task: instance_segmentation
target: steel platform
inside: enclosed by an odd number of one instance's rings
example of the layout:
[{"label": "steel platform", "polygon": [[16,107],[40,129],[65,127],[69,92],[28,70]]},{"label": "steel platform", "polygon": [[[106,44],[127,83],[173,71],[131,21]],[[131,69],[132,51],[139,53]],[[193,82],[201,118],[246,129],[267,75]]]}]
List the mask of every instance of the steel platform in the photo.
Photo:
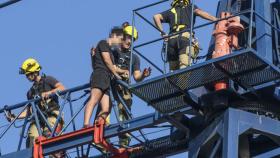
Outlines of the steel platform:
[{"label": "steel platform", "polygon": [[131,85],[130,90],[135,94],[157,110],[162,113],[169,113],[178,110],[187,106],[184,97],[187,91],[192,89],[223,80],[232,80],[245,89],[252,90],[255,86],[275,80],[280,78],[280,70],[276,67],[258,56],[253,49],[240,50],[229,55],[214,59],[198,64],[152,79]]},{"label": "steel platform", "polygon": [[169,155],[174,155],[174,153],[179,153],[187,151],[188,147],[188,141],[189,140],[185,139],[178,141],[172,141],[169,135],[164,137],[158,138],[150,141],[145,144],[146,145],[142,150],[136,151],[131,153],[130,158],[144,158],[142,157],[149,158],[162,157],[166,157]]},{"label": "steel platform", "polygon": [[[131,146],[134,147],[142,147],[141,149],[133,151],[130,155],[129,157],[132,158],[144,158],[142,157],[149,158],[161,158],[180,153],[185,152],[188,150],[188,141],[189,140],[185,139],[178,141],[175,142],[171,140],[170,136],[166,136],[158,138],[149,141],[145,143],[145,146],[142,145],[144,144],[138,144]],[[88,157],[91,158],[104,158],[104,155],[97,155],[99,156]]]},{"label": "steel platform", "polygon": [[[280,122],[277,120],[251,113],[236,109],[230,108],[214,121],[206,128],[196,137],[190,141],[189,146],[189,158],[196,158],[201,156],[206,155],[211,158],[217,157],[230,158],[234,158],[238,157],[244,144],[244,138],[242,141],[241,137],[245,135],[243,134],[250,135],[255,134],[268,137],[272,141],[276,142],[276,144],[279,144],[280,136]],[[280,155],[279,147],[275,147],[270,149],[267,149],[260,153],[256,153],[253,151],[256,147],[251,148],[248,154],[252,157],[264,158],[278,156]],[[262,148],[265,148],[265,143],[259,141],[259,145],[258,143],[257,146],[262,146]]]}]

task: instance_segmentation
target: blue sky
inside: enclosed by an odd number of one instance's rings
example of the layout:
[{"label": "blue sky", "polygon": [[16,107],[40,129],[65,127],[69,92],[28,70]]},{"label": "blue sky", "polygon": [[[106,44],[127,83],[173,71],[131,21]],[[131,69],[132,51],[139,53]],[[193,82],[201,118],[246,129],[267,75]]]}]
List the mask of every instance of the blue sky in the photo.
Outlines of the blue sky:
[{"label": "blue sky", "polygon": [[[2,71],[0,81],[1,92],[0,93],[0,107],[7,105],[12,105],[26,100],[26,92],[32,84],[23,76],[18,75],[19,68],[24,60],[30,57],[37,59],[43,67],[42,72],[54,76],[64,84],[68,88],[74,87],[88,82],[91,71],[91,67],[89,51],[92,45],[96,45],[99,40],[107,38],[110,29],[114,26],[120,25],[125,21],[131,21],[132,17],[132,10],[139,7],[155,2],[151,0],[139,0],[103,1],[85,0],[81,1],[77,0],[44,0],[40,1],[36,0],[23,1],[16,4],[0,10],[0,49],[1,59],[0,66]],[[136,26],[139,32],[139,39],[136,44],[138,44],[152,40],[159,37],[159,33],[139,18],[136,16]],[[16,150],[20,130],[16,129],[11,129],[0,143],[2,154],[8,153]],[[160,55],[162,41],[139,49],[144,55],[161,67],[163,66]],[[195,31],[203,49],[201,55],[207,51],[210,37],[211,39],[213,25]],[[134,96],[134,102],[132,110],[134,116],[140,116],[147,113],[153,112],[153,109]],[[196,0],[196,4],[202,9],[212,14],[215,15],[218,0]],[[152,15],[168,9],[169,2],[140,11],[141,14],[152,21]],[[79,129],[82,124],[82,114],[77,119]],[[7,122],[1,114],[0,125],[5,125]],[[197,25],[208,22],[197,17]],[[141,67],[150,66],[141,58]],[[160,74],[154,69],[151,78]],[[175,158],[186,157],[186,154],[172,156]],[[78,102],[73,105],[81,106],[81,102]],[[68,114],[66,109],[65,117],[67,120]],[[164,30],[168,31],[166,25]],[[112,123],[116,120],[112,118]]]}]

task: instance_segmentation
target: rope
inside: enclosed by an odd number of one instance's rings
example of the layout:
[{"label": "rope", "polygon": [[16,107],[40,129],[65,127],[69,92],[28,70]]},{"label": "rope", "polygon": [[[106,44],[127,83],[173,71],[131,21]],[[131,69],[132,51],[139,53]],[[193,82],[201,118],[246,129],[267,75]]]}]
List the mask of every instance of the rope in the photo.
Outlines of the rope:
[{"label": "rope", "polygon": [[166,63],[167,63],[167,51],[166,53],[167,42],[164,41],[163,44],[161,52],[161,57],[163,62]]}]

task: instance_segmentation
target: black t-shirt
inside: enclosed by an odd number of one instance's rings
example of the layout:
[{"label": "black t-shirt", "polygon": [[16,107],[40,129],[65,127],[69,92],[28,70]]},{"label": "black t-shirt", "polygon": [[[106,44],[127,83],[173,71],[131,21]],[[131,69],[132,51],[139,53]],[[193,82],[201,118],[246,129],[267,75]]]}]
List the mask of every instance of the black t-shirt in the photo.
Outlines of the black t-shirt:
[{"label": "black t-shirt", "polygon": [[[58,80],[51,76],[44,76],[44,75],[40,78],[42,79],[38,82],[35,82],[29,90],[28,89],[27,95],[27,99],[29,100],[33,99],[37,96],[39,96],[44,92],[51,91],[49,90],[55,89],[55,85],[60,82]],[[51,100],[51,104],[50,102],[49,106],[53,106],[55,108],[59,107],[58,106],[58,97],[56,96],[52,99]]]},{"label": "black t-shirt", "polygon": [[109,45],[106,40],[101,40],[96,47],[95,51],[95,55],[93,56],[92,61],[93,68],[95,71],[98,70],[104,70],[108,72],[110,72],[110,71],[106,65],[103,59],[102,54],[102,53],[107,52],[111,53],[110,54],[111,59],[114,64],[114,57],[111,51],[111,49]]},{"label": "black t-shirt", "polygon": [[[125,70],[129,70],[130,60],[130,52],[131,51],[127,50],[118,51],[116,48],[113,52],[114,57],[116,62],[116,65],[120,68]],[[133,72],[139,70],[140,70],[140,61],[139,57],[135,54],[132,54],[132,70]]]},{"label": "black t-shirt", "polygon": [[[167,23],[169,24],[170,28],[170,32],[174,32],[173,27],[177,25],[182,25],[186,25],[186,28],[190,28],[191,14],[192,9],[192,5],[191,4],[184,7],[175,7],[175,8],[177,15],[177,24],[175,22],[175,15],[172,11],[171,12],[172,8],[168,10],[161,13],[159,14],[161,14],[163,18],[162,22]],[[195,5],[194,6],[194,10],[199,8]],[[193,25],[195,22],[195,13],[194,16],[194,20]]]}]

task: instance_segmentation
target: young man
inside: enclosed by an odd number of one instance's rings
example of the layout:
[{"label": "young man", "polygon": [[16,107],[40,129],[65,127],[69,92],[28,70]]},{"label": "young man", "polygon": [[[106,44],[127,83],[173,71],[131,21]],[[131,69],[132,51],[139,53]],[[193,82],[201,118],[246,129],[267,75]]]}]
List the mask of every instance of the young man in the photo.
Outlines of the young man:
[{"label": "young man", "polygon": [[[36,103],[35,103],[43,113],[51,127],[53,127],[56,121],[59,114],[59,105],[57,97],[49,98],[49,94],[50,95],[58,91],[62,91],[65,89],[62,83],[60,82],[52,76],[40,75],[41,66],[35,59],[31,58],[25,60],[22,65],[20,69],[20,74],[24,74],[29,81],[33,83],[32,87],[30,89],[27,93],[28,100],[33,99],[39,96],[42,97],[42,100]],[[28,130],[28,137],[26,143],[27,148],[32,147],[35,140],[39,135],[38,130],[36,126],[35,119],[32,119]],[[41,117],[38,117],[40,126],[44,137],[50,137],[50,132],[46,124]],[[32,112],[32,108],[24,110],[19,117],[19,120],[30,116]],[[14,114],[10,114],[7,119],[11,122],[14,118]],[[62,118],[57,129],[61,129],[63,125],[63,121]]]},{"label": "young man", "polygon": [[106,119],[110,112],[111,106],[110,108],[109,89],[112,77],[114,77],[117,79],[121,79],[120,74],[125,74],[129,72],[122,70],[118,68],[114,65],[114,58],[110,48],[113,46],[119,46],[123,38],[123,28],[114,28],[111,30],[110,37],[106,40],[101,40],[98,44],[94,51],[94,54],[92,58],[93,66],[94,71],[91,76],[91,95],[89,100],[86,106],[84,116],[84,128],[89,127],[90,120],[93,111],[96,105],[100,102],[101,109],[97,116],[96,120],[100,119],[98,118]]},{"label": "young man", "polygon": [[[174,0],[171,5],[171,9],[170,9],[159,14],[154,15],[154,21],[157,27],[163,32],[162,23],[168,23],[170,27],[170,34],[172,34],[190,28],[191,22],[192,8],[192,4],[187,0]],[[167,59],[169,63],[169,67],[171,71],[187,67],[192,63],[190,63],[189,54],[193,59],[198,55],[199,49],[198,43],[194,43],[193,47],[191,48],[191,52],[189,52],[190,48],[189,47],[190,32],[186,32],[179,35],[175,35],[166,39],[168,42]],[[196,6],[194,6],[194,17],[193,21],[195,22],[195,16],[199,16],[205,19],[212,21],[216,21],[217,19],[216,17],[212,16],[206,12],[203,11]],[[165,33],[161,33],[162,37],[166,36]]]},{"label": "young man", "polygon": [[[131,47],[132,33],[132,26],[130,26],[128,22],[126,22],[122,24],[122,25],[124,33],[124,37],[121,44],[121,47],[114,47],[112,50],[113,56],[114,54],[115,62],[116,66],[122,70],[129,72],[127,71],[129,71]],[[150,76],[151,70],[150,68],[145,68],[143,72],[141,72],[140,67],[140,61],[139,57],[135,54],[132,54],[132,73],[125,73],[121,75],[121,79],[126,82],[128,83],[129,78],[129,74],[133,74],[133,77],[136,82],[142,81],[146,77]],[[113,89],[117,91],[117,93],[119,93],[121,98],[123,99],[129,110],[131,110],[132,100],[132,95],[129,90],[125,89],[124,87],[120,85],[116,85]],[[118,104],[119,116],[119,120],[122,121],[128,120],[129,118],[128,114],[125,109],[119,98],[118,98],[115,93],[114,97],[116,100]],[[125,147],[129,146],[130,138],[129,134],[124,134],[119,136],[119,145]],[[137,40],[138,36],[138,32],[135,27],[134,30],[134,41]],[[110,125],[110,121],[109,117],[107,117],[106,121],[106,125]],[[95,52],[91,51],[91,54],[95,54]],[[100,108],[98,108],[98,113],[100,110]]]},{"label": "young man", "polygon": [[[129,22],[128,24],[127,22],[122,25],[124,30],[124,36],[121,47],[121,50],[119,51],[114,52],[116,61],[116,64],[120,69],[129,71],[129,67],[131,58],[130,53],[131,55],[131,42],[133,36],[135,42],[138,38],[138,32],[135,27],[129,26]],[[141,73],[140,66],[140,61],[139,57],[135,54],[132,54],[132,72],[127,74],[121,75],[123,81],[127,82],[128,83],[129,78],[129,74],[132,74],[135,81],[139,82],[146,78],[146,77],[150,76],[151,70],[150,68],[145,68]],[[129,110],[131,110],[132,100],[132,95],[129,90],[126,89],[122,86],[117,84],[116,89],[128,107]],[[124,121],[129,119],[129,116],[120,100],[115,96],[117,103],[118,101],[119,117],[120,121]],[[130,141],[130,137],[129,134],[124,134],[119,136],[119,145],[124,146],[124,147],[128,146]]]}]

